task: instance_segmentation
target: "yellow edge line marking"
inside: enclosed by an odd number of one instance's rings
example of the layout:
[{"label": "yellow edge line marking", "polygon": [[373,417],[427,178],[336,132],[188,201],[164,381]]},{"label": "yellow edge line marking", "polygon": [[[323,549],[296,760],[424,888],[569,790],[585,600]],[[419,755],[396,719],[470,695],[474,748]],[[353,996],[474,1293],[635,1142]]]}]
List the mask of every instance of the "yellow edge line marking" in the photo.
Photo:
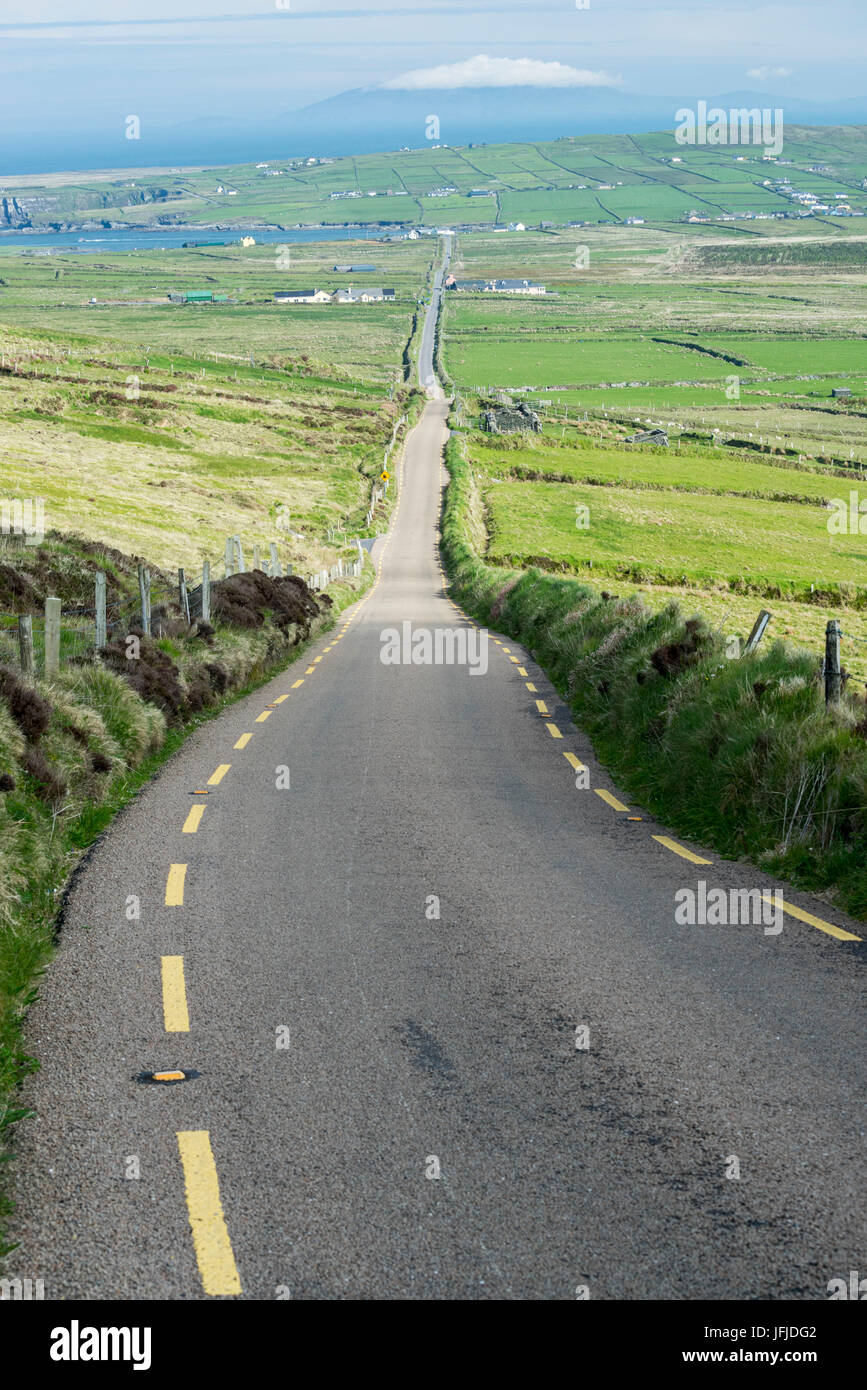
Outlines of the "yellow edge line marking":
[{"label": "yellow edge line marking", "polygon": [[559,729],[555,724],[548,722],[547,727],[552,737],[557,738],[562,738],[562,734]]},{"label": "yellow edge line marking", "polygon": [[611,793],[604,789],[595,788],[596,794],[614,809],[623,812],[628,812],[629,807],[625,805]]},{"label": "yellow edge line marking", "polygon": [[205,1293],[214,1296],[240,1294],[241,1287],[221,1203],[217,1173],[208,1131],[181,1131],[176,1134],[184,1173],[186,1198],[196,1257]]},{"label": "yellow edge line marking", "polygon": [[[855,941],[860,941],[862,938],[812,915],[799,908],[784,902],[782,906],[784,911],[797,919],[817,928],[822,931],[840,940]],[[774,906],[774,901],[770,894],[762,893],[763,900]]]},{"label": "yellow edge line marking", "polygon": [[214,786],[218,785],[229,770],[231,765],[227,764],[220,764],[208,780],[208,786]]},{"label": "yellow edge line marking", "polygon": [[519,674],[523,677],[527,677],[528,673],[524,667],[519,665],[517,669]]},{"label": "yellow edge line marking", "polygon": [[547,706],[545,702],[541,700],[536,700],[536,704],[538,712],[542,715],[547,715],[548,711]]},{"label": "yellow edge line marking", "polygon": [[697,864],[707,865],[714,862],[696,855],[670,838],[665,836],[654,835],[652,838],[662,845],[681,857]]},{"label": "yellow edge line marking", "polygon": [[265,710],[258,716],[256,718],[255,722],[265,722],[270,716],[273,711],[271,710]]},{"label": "yellow edge line marking", "polygon": [[185,880],[187,864],[172,864],[169,870],[165,894],[165,905],[183,905]]},{"label": "yellow edge line marking", "polygon": [[584,770],[585,765],[581,763],[577,756],[570,752],[565,752],[563,756],[574,770]]},{"label": "yellow edge line marking", "polygon": [[275,699],[272,703],[276,705],[282,704],[286,700],[290,697],[288,693],[285,693],[275,698]]},{"label": "yellow edge line marking", "polygon": [[249,742],[253,735],[249,732],[241,735],[233,747],[237,750],[245,748]]},{"label": "yellow edge line marking", "polygon": [[197,832],[206,808],[205,803],[199,803],[192,806],[182,828],[182,833],[192,834]]},{"label": "yellow edge line marking", "polygon": [[163,1003],[165,1030],[169,1032],[189,1032],[190,1028],[185,985],[183,956],[162,956],[161,961]]},{"label": "yellow edge line marking", "polygon": [[300,678],[293,683],[293,689],[297,688],[304,683],[303,678]]}]

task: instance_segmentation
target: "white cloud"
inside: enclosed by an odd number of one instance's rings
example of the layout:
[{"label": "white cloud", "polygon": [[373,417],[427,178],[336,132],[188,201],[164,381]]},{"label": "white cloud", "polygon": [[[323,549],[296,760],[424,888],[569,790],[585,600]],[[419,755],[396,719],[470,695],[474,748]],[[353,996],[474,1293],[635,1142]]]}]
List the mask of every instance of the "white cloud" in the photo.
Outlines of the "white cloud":
[{"label": "white cloud", "polygon": [[482,54],[463,61],[426,68],[415,69],[383,83],[383,88],[395,90],[420,90],[527,86],[556,88],[612,86],[620,85],[623,78],[611,76],[603,71],[578,69],[558,62],[529,59],[492,58]]},{"label": "white cloud", "polygon": [[764,81],[770,78],[784,78],[792,75],[792,71],[786,67],[776,66],[762,65],[764,66],[749,69],[747,72],[748,77]]}]

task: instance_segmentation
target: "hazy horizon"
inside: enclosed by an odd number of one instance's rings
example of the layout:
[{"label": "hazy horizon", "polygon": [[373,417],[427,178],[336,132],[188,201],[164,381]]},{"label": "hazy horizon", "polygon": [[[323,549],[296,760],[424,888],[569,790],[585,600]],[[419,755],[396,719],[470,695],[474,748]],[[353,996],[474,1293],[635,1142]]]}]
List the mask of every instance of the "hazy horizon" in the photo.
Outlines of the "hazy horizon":
[{"label": "hazy horizon", "polygon": [[[181,0],[183,14],[162,17],[142,0],[92,0],[72,19],[61,0],[5,0],[0,6],[0,116],[7,138],[0,137],[0,173],[239,162],[316,151],[318,115],[324,121],[317,152],[333,154],[425,144],[424,129],[408,142],[421,110],[457,112],[454,129],[441,132],[444,144],[472,140],[475,119],[465,94],[488,92],[494,133],[478,128],[478,140],[496,139],[497,92],[513,94],[506,138],[521,139],[523,100],[541,110],[549,93],[553,112],[548,136],[598,132],[592,112],[605,112],[612,131],[661,129],[682,103],[740,93],[788,109],[786,118],[803,123],[842,124],[867,121],[867,103],[859,79],[867,52],[867,10],[852,0],[831,0],[822,7],[705,0],[591,0],[586,9],[569,0],[530,5],[526,0],[473,0],[465,7],[448,0],[320,7],[288,0],[231,0],[231,13],[221,13],[216,0]],[[394,139],[389,141],[389,123],[365,125],[368,107],[394,113]],[[140,121],[140,139],[128,140],[125,125],[131,115]],[[335,98],[341,101],[309,115],[306,108]],[[526,138],[539,138],[539,117]]]}]

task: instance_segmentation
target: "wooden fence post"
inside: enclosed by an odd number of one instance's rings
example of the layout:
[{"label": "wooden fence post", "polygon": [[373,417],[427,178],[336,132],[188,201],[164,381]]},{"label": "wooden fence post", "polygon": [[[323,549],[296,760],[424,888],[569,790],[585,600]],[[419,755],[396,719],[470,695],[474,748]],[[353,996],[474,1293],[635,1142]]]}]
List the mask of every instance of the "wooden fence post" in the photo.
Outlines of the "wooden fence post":
[{"label": "wooden fence post", "polygon": [[234,537],[227,537],[225,543],[225,576],[229,577],[233,574]]},{"label": "wooden fence post", "polygon": [[755,651],[765,632],[772,614],[765,610],[761,610],[750,634],[744,649],[744,655],[748,655]]},{"label": "wooden fence post", "polygon": [[140,564],[138,570],[139,587],[141,607],[141,626],[144,634],[150,637],[151,631],[150,575],[149,570]]},{"label": "wooden fence post", "polygon": [[190,610],[189,599],[184,568],[179,568],[178,573],[179,595],[181,607],[185,615],[186,621],[189,626],[190,622]]},{"label": "wooden fence post", "polygon": [[237,573],[246,573],[242,546],[240,536],[236,535],[233,538],[235,554],[237,563]]},{"label": "wooden fence post", "polygon": [[211,587],[210,562],[206,559],[203,564],[202,579],[202,622],[210,622],[211,610]]},{"label": "wooden fence post", "polygon": [[21,672],[26,676],[33,677],[34,671],[33,639],[32,632],[32,619],[30,615],[23,615],[18,617],[18,629]]},{"label": "wooden fence post", "polygon": [[56,597],[48,597],[45,601],[45,646],[44,673],[47,678],[58,671],[60,662],[60,634],[61,600]]},{"label": "wooden fence post", "polygon": [[282,573],[282,569],[280,564],[276,542],[270,542],[270,574],[272,578],[281,577]]},{"label": "wooden fence post", "polygon": [[825,668],[825,694],[826,704],[838,703],[841,697],[842,683],[840,660],[840,641],[841,633],[839,624],[836,619],[827,622],[826,633]]},{"label": "wooden fence post", "polygon": [[106,591],[106,575],[104,571],[97,571],[95,578],[95,643],[98,650],[107,645]]}]

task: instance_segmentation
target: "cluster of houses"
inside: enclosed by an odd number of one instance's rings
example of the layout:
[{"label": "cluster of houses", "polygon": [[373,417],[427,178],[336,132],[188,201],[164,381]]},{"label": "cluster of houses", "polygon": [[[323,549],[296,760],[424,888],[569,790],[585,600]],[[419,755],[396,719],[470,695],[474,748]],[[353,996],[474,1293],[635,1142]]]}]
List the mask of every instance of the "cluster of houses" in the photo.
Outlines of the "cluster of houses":
[{"label": "cluster of houses", "polygon": [[444,289],[462,292],[482,292],[542,295],[546,294],[546,286],[528,279],[457,280],[453,274],[449,274],[444,282]]},{"label": "cluster of houses", "polygon": [[274,293],[274,302],[281,305],[310,304],[394,302],[396,297],[395,288],[367,287],[358,290],[351,286],[332,292],[316,288],[287,291],[278,291]]},{"label": "cluster of houses", "polygon": [[861,215],[859,210],[853,209],[850,204],[850,195],[845,191],[837,192],[826,202],[813,192],[795,187],[787,176],[773,182],[764,180],[766,186],[771,187],[775,193],[788,198],[800,205],[800,211],[797,215],[803,217],[816,213],[843,216]]}]

